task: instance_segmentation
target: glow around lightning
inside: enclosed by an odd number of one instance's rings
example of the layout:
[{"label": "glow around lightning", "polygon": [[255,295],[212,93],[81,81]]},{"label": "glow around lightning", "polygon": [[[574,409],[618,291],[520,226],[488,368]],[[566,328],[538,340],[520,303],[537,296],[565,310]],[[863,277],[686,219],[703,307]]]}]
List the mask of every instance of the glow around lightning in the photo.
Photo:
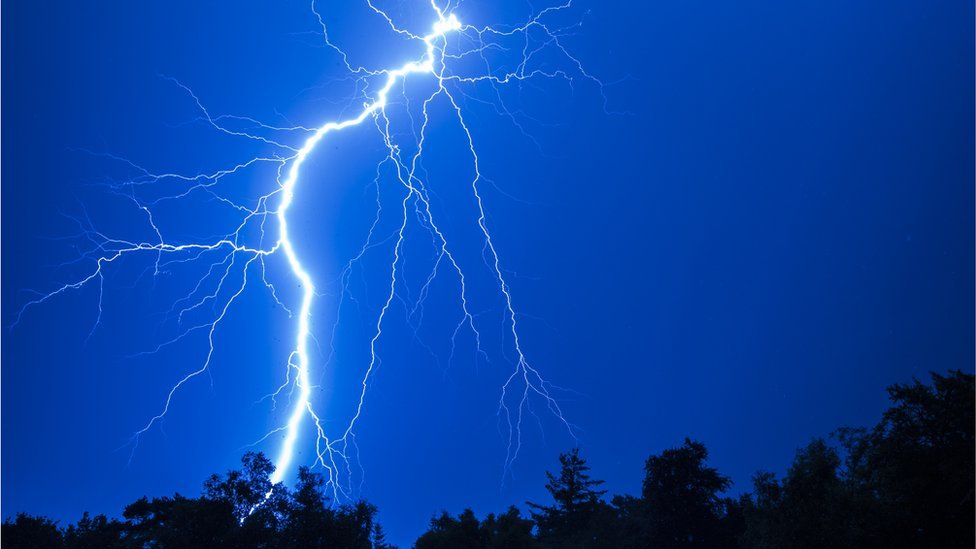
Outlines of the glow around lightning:
[{"label": "glow around lightning", "polygon": [[409,63],[398,69],[388,72],[386,83],[378,93],[376,100],[366,106],[357,117],[341,122],[329,122],[319,128],[305,143],[291,162],[287,177],[282,187],[282,199],[278,209],[278,216],[280,231],[279,243],[295,275],[301,282],[303,296],[299,311],[295,355],[297,359],[298,378],[296,382],[299,394],[286,427],[286,436],[271,481],[275,483],[281,481],[292,461],[301,423],[307,413],[315,417],[310,401],[309,361],[307,348],[310,331],[309,323],[312,303],[315,292],[313,281],[304,269],[296,255],[288,233],[287,211],[294,198],[294,189],[299,180],[302,164],[315,147],[328,133],[362,123],[369,115],[386,107],[388,94],[397,81],[412,73],[433,73],[435,49],[434,41],[445,37],[445,33],[458,30],[461,26],[456,17],[452,15],[445,20],[442,16],[434,26],[434,32],[422,38],[426,46],[426,55],[422,61]]},{"label": "glow around lightning", "polygon": [[[213,116],[189,87],[173,79],[196,103],[204,123],[225,134],[265,145],[274,153],[251,158],[224,169],[198,174],[154,173],[129,160],[102,153],[138,172],[139,176],[110,187],[112,192],[130,199],[154,233],[155,241],[142,241],[105,235],[87,217],[79,222],[84,236],[94,246],[79,259],[95,265],[87,274],[25,304],[17,322],[29,308],[94,283],[99,288],[98,314],[93,331],[99,326],[107,270],[131,255],[150,255],[152,276],[190,263],[210,264],[204,277],[169,310],[181,327],[178,335],[145,352],[150,353],[182,342],[188,334],[205,332],[209,346],[201,364],[171,387],[160,410],[133,435],[133,455],[140,439],[166,416],[181,388],[209,370],[215,353],[214,334],[250,282],[260,282],[293,320],[293,350],[287,360],[285,382],[267,397],[276,401],[287,393],[289,409],[286,421],[257,442],[283,435],[271,482],[282,482],[292,470],[303,433],[315,433],[315,464],[324,468],[336,496],[346,495],[351,486],[350,452],[357,423],[366,403],[367,389],[379,360],[377,348],[389,310],[397,294],[406,230],[412,212],[430,233],[437,252],[436,262],[421,291],[420,304],[442,265],[455,273],[459,284],[460,319],[453,334],[469,329],[481,354],[481,336],[472,310],[465,271],[436,221],[419,167],[428,131],[428,108],[436,101],[446,102],[464,131],[474,175],[469,184],[478,210],[477,224],[483,238],[485,264],[493,274],[504,305],[504,322],[513,350],[510,374],[500,389],[498,416],[506,434],[506,468],[517,458],[522,442],[522,426],[533,399],[538,399],[572,432],[549,385],[524,355],[513,296],[488,225],[486,209],[479,186],[484,181],[474,138],[464,118],[458,94],[466,87],[492,89],[497,111],[519,124],[499,96],[495,87],[535,79],[588,80],[603,88],[566,49],[561,40],[574,27],[551,28],[545,19],[571,7],[572,2],[545,8],[521,24],[503,28],[465,24],[448,3],[444,8],[432,1],[432,27],[424,36],[400,28],[387,13],[367,1],[368,8],[387,23],[392,31],[423,45],[423,56],[392,69],[371,69],[352,64],[350,55],[330,40],[325,15],[312,2],[311,11],[319,24],[326,45],[333,49],[359,83],[378,79],[383,85],[365,98],[361,108],[351,117],[323,122],[320,126],[274,126],[241,116]],[[402,221],[395,235],[389,283],[369,341],[369,357],[353,415],[334,437],[329,435],[312,397],[310,344],[316,285],[296,251],[288,214],[296,199],[296,188],[313,183],[303,180],[303,165],[323,141],[338,139],[342,129],[372,123],[378,130],[388,153],[383,162],[392,166],[405,195],[401,203]],[[184,200],[194,194],[209,194],[220,204],[240,213],[240,222],[223,237],[208,241],[171,243],[153,218],[153,208],[164,202]],[[429,78],[437,89],[423,99],[423,118],[412,155],[405,155],[391,131],[387,107],[391,96],[407,78]],[[272,191],[249,204],[229,199],[216,191],[219,182],[261,165],[277,166],[278,179]],[[301,288],[300,303],[290,305],[281,300],[265,266],[267,258],[284,255],[292,278]],[[499,41],[515,37],[525,40],[514,67],[492,71],[486,53],[503,49]],[[181,192],[161,194],[150,200],[138,198],[137,190],[147,185],[162,185],[172,183],[183,185]],[[451,71],[452,63],[477,56],[484,61],[484,73],[472,74]],[[560,69],[533,61],[544,52],[556,52],[565,63]],[[216,315],[196,324],[186,320],[210,306]],[[296,146],[273,135],[306,135]],[[373,230],[350,266],[372,247]],[[256,226],[260,231],[259,243],[250,242],[244,233]],[[251,129],[239,129],[242,121]]]}]

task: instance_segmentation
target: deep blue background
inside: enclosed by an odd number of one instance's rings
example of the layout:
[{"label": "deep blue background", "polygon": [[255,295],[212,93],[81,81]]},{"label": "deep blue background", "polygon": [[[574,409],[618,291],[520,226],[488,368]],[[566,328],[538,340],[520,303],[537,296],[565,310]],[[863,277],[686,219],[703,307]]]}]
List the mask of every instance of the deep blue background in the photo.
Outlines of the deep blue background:
[{"label": "deep blue background", "polygon": [[[468,103],[485,173],[499,188],[486,191],[491,225],[513,288],[528,356],[552,382],[576,392],[559,395],[595,473],[614,493],[637,491],[643,459],[690,436],[706,441],[716,466],[745,490],[756,468],[783,470],[798,446],[839,426],[874,423],[886,404],[885,385],[952,368],[974,371],[973,12],[972,2],[592,2],[571,14],[585,23],[567,43],[589,70],[607,82],[608,115],[594,85],[542,83],[510,98],[547,124],[526,123],[537,145],[487,105]],[[143,494],[196,493],[207,474],[235,466],[243,447],[275,424],[267,409],[251,404],[278,382],[289,342],[287,318],[258,290],[246,294],[219,335],[212,379],[201,378],[176,399],[171,417],[142,440],[129,465],[128,437],[159,409],[168,384],[200,363],[202,339],[137,360],[126,357],[160,342],[156,312],[169,306],[138,264],[122,267],[106,283],[104,324],[87,340],[98,306],[91,287],[29,310],[20,326],[10,328],[30,290],[49,290],[81,273],[84,265],[56,268],[79,254],[69,239],[83,203],[98,225],[149,239],[141,219],[91,188],[94,180],[123,177],[118,165],[72,149],[114,152],[157,170],[197,171],[263,152],[186,123],[198,114],[186,95],[157,75],[170,75],[188,83],[213,111],[315,125],[338,114],[337,100],[350,92],[335,54],[319,46],[315,20],[305,3],[104,2],[93,4],[38,1],[3,3],[3,303],[2,514],[26,510],[73,522],[84,509],[112,514]],[[432,299],[426,341],[439,359],[431,358],[400,321],[380,344],[384,358],[358,436],[366,480],[363,495],[378,504],[392,539],[407,545],[436,510],[472,506],[480,514],[544,495],[542,472],[574,442],[543,414],[544,434],[528,427],[526,448],[502,487],[505,444],[496,427],[498,376],[508,365],[474,363],[469,343],[448,368],[449,343],[438,326],[457,317],[445,276],[442,297]],[[297,244],[317,276],[329,279],[360,243],[371,220],[370,184],[380,150],[373,134],[357,130],[330,144],[334,152],[310,163],[318,182],[295,213],[306,240]],[[472,228],[459,130],[441,110],[429,167],[444,203],[444,218],[472,258],[481,250],[464,234]],[[362,63],[386,66],[405,60],[395,41],[360,6],[325,7],[337,39]],[[349,410],[341,383],[363,366],[363,322],[373,315],[379,296],[370,294],[363,313],[338,330],[339,365],[323,390],[331,407]],[[515,22],[525,17],[525,6],[467,3],[457,12],[465,22]],[[315,333],[327,339],[332,313],[323,297]],[[404,8],[403,20],[413,24],[423,12]]]}]

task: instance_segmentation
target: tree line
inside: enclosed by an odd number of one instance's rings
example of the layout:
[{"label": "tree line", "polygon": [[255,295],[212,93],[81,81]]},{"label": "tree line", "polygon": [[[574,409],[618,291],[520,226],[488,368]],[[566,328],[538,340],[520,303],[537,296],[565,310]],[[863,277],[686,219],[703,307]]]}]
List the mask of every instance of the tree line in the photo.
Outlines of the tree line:
[{"label": "tree line", "polygon": [[[475,548],[479,549],[688,548],[715,549],[844,548],[971,548],[976,546],[976,509],[974,501],[976,379],[970,374],[955,370],[944,375],[932,374],[930,385],[919,382],[888,387],[891,405],[872,428],[841,428],[833,434],[834,445],[817,438],[799,451],[783,477],[762,470],[754,475],[752,492],[730,497],[731,480],[709,465],[706,445],[692,439],[646,459],[640,495],[607,496],[578,448],[561,455],[557,472],[547,472],[549,502],[527,502],[527,515],[516,507],[480,519],[469,508],[454,516],[446,511],[434,516],[414,545],[417,549]],[[79,521],[63,528],[48,518],[20,513],[2,524],[0,540],[5,548],[306,548],[390,549],[375,509],[369,502],[330,506],[322,475],[301,467],[295,488],[270,484],[271,462],[260,453],[245,454],[241,469],[208,478],[200,497],[143,498],[125,507],[121,520],[85,513]]]}]

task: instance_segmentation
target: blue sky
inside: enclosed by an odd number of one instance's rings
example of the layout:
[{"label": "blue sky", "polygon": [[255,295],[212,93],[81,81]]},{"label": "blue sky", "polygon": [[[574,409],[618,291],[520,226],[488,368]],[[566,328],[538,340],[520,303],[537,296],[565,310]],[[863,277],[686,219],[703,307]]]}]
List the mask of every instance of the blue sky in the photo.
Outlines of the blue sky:
[{"label": "blue sky", "polygon": [[[693,436],[708,444],[714,464],[745,491],[756,468],[783,470],[797,447],[842,425],[869,425],[885,407],[884,386],[950,368],[974,369],[973,5],[965,2],[813,2],[798,4],[649,1],[580,3],[553,24],[581,23],[563,42],[589,72],[605,82],[604,95],[591,81],[538,81],[508,88],[468,87],[461,102],[481,158],[488,220],[518,310],[521,342],[528,358],[548,379],[595,472],[617,493],[637,491],[645,457]],[[84,510],[113,514],[141,495],[195,494],[206,475],[235,466],[245,447],[282,422],[282,412],[257,401],[281,383],[294,324],[260,286],[243,294],[217,332],[213,367],[176,396],[169,416],[132,446],[129,437],[159,410],[172,383],[204,360],[207,342],[196,335],[152,355],[143,355],[175,333],[164,313],[202,274],[195,270],[153,278],[151,258],[126,262],[106,276],[101,324],[92,332],[99,306],[97,286],[67,293],[15,317],[34,291],[50,291],[90,270],[76,219],[86,219],[106,234],[152,239],[138,208],[105,192],[105,184],[133,177],[132,168],[95,153],[111,153],[156,171],[195,173],[274,151],[266,145],[227,137],[200,123],[193,99],[161,74],[188,84],[211,112],[314,127],[344,112],[356,90],[335,52],[322,46],[316,19],[305,2],[76,4],[40,1],[3,6],[3,203],[2,496],[4,516],[23,510],[75,521]],[[433,113],[426,167],[438,214],[467,265],[489,359],[477,359],[469,332],[459,335],[452,360],[450,333],[457,319],[456,278],[440,275],[415,332],[398,300],[378,346],[381,359],[357,433],[363,495],[380,506],[383,523],[397,542],[411,541],[438,509],[489,511],[544,496],[544,470],[575,442],[537,400],[540,421],[526,424],[520,456],[505,475],[506,438],[497,416],[499,391],[513,359],[497,291],[482,264],[463,135],[442,104]],[[384,153],[374,129],[358,128],[332,140],[309,162],[309,182],[295,211],[296,245],[317,280],[333,280],[361,245],[375,214],[375,166]],[[317,370],[322,411],[330,418],[349,414],[387,274],[389,250],[380,247],[357,270],[335,334],[335,366]],[[319,6],[332,35],[357,63],[390,67],[415,54],[358,2]],[[157,214],[174,241],[207,234],[232,217],[208,200],[161,206]],[[527,18],[526,4],[468,2],[455,11],[465,23],[512,24]],[[430,256],[423,231],[413,227],[402,296],[417,298]],[[335,285],[325,284],[312,323],[318,346],[327,347],[335,317]],[[386,3],[404,26],[426,30],[426,4]],[[274,178],[259,170],[228,183],[227,192],[252,197]],[[311,436],[305,436],[298,461],[311,462]],[[296,299],[278,263],[283,300]],[[554,68],[567,60],[549,54],[539,62]],[[393,207],[397,189],[380,184]],[[258,447],[275,455],[275,439]],[[407,95],[428,91],[419,80]]]}]

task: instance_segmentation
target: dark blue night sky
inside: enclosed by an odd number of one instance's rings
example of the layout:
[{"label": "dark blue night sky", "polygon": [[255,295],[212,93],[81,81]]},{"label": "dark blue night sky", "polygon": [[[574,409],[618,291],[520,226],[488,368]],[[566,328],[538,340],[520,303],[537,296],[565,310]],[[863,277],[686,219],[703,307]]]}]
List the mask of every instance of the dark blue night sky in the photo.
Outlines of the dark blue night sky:
[{"label": "dark blue night sky", "polygon": [[[581,2],[553,24],[576,26],[563,43],[605,87],[589,82],[536,81],[506,88],[468,87],[462,103],[481,158],[488,220],[519,313],[521,343],[530,361],[548,380],[594,471],[614,493],[637,492],[644,458],[693,436],[709,445],[714,464],[744,491],[756,469],[784,470],[797,447],[840,426],[873,424],[886,404],[885,386],[951,368],[974,370],[974,63],[972,2],[655,2]],[[154,171],[202,172],[275,151],[267,146],[229,138],[201,124],[194,100],[162,75],[186,83],[214,114],[244,115],[275,123],[316,126],[361,103],[337,53],[323,45],[307,2],[113,2],[8,2],[3,5],[2,250],[2,514],[27,511],[74,522],[84,510],[114,514],[142,495],[195,494],[208,474],[235,467],[243,451],[285,417],[260,398],[282,382],[293,324],[260,284],[241,295],[216,333],[213,367],[175,396],[169,416],[132,445],[130,436],[159,411],[171,384],[200,365],[208,350],[203,333],[143,356],[177,332],[164,313],[203,273],[153,276],[152,258],[132,259],[107,272],[100,325],[97,284],[66,293],[16,316],[26,302],[92,270],[78,220],[116,237],[153,239],[133,202],[105,192],[108,184],[134,177],[133,168],[99,153],[121,156]],[[408,544],[438,510],[501,511],[510,503],[544,499],[544,472],[575,442],[539,401],[532,402],[540,421],[526,420],[520,456],[505,474],[506,436],[496,414],[500,388],[513,360],[498,297],[483,266],[471,276],[489,357],[478,358],[468,331],[450,341],[457,319],[456,280],[444,272],[413,329],[406,320],[431,256],[414,228],[402,301],[396,300],[378,349],[381,359],[355,437],[364,478],[360,494],[377,504],[392,540]],[[318,280],[333,280],[362,244],[375,214],[375,167],[385,152],[373,128],[360,128],[330,138],[314,159],[295,215],[296,245]],[[382,296],[388,249],[379,249],[352,275],[329,369],[318,369],[316,390],[328,418],[349,413]],[[463,135],[442,104],[433,114],[427,170],[437,210],[469,265],[481,262]],[[359,63],[393,67],[416,55],[358,1],[319,4],[333,37]],[[225,214],[209,200],[159,207],[173,241],[211,233]],[[471,24],[516,23],[530,15],[526,2],[468,2],[455,12]],[[313,323],[319,365],[327,358],[338,286],[323,283]],[[403,25],[425,30],[433,20],[425,2],[384,2]],[[274,171],[240,176],[235,192],[253,195]],[[276,265],[284,301],[297,299],[281,263]],[[312,462],[311,436],[306,436],[297,461]],[[277,437],[256,447],[275,455]],[[556,55],[539,62],[558,69]]]}]

